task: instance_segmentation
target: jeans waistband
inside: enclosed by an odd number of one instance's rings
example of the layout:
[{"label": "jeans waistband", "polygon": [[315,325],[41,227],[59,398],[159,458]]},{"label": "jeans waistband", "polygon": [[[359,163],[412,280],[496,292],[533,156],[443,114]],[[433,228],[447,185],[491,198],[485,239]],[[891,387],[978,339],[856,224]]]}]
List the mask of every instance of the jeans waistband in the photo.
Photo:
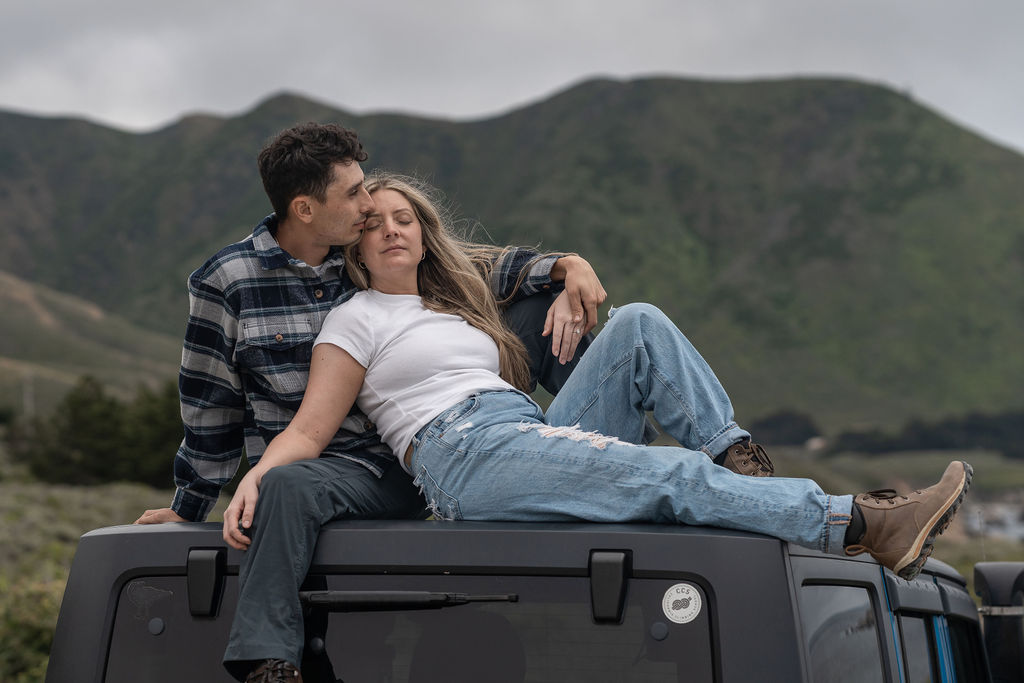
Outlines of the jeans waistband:
[{"label": "jeans waistband", "polygon": [[509,393],[519,394],[532,402],[531,398],[517,389],[496,389],[477,392],[442,411],[420,428],[414,436],[411,445],[414,450],[426,435],[427,431],[433,427],[440,427],[445,424],[456,420],[474,405],[477,399],[489,395],[497,395]]}]

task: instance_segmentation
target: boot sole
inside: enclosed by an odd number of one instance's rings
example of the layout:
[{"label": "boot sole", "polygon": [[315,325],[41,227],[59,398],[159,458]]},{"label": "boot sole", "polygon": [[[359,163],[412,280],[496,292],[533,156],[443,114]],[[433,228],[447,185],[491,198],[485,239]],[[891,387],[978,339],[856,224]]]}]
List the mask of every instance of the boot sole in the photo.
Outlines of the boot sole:
[{"label": "boot sole", "polygon": [[912,548],[897,567],[896,573],[901,579],[912,580],[918,576],[927,560],[933,552],[934,539],[947,528],[961,505],[969,488],[973,474],[973,469],[970,464],[960,461],[964,468],[964,477],[958,490],[933,517],[926,526],[929,530],[927,534],[919,538]]}]

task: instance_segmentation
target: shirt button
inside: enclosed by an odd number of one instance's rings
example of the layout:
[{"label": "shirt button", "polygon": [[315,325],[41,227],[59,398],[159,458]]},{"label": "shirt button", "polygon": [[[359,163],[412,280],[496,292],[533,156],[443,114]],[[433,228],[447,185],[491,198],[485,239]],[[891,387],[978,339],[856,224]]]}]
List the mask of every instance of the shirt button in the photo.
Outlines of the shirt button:
[{"label": "shirt button", "polygon": [[321,289],[316,289],[314,293],[315,297],[319,299],[323,297],[323,290]]},{"label": "shirt button", "polygon": [[278,343],[279,342],[283,341],[283,337],[284,338],[282,334],[279,333],[275,335],[275,339]]},{"label": "shirt button", "polygon": [[364,430],[368,431],[374,429],[375,427],[374,423],[373,422],[369,420],[365,420],[364,423]]}]

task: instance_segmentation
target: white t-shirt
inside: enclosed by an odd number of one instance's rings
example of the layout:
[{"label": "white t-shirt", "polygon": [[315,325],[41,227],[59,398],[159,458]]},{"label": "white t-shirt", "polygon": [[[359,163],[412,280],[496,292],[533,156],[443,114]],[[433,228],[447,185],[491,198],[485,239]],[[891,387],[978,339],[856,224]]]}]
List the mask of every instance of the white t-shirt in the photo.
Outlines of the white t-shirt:
[{"label": "white t-shirt", "polygon": [[478,392],[514,388],[499,377],[499,356],[497,346],[491,337],[457,316],[426,310],[419,295],[391,295],[365,289],[329,313],[314,344],[328,343],[342,348],[367,370],[356,404],[376,425],[379,433],[404,466],[403,457],[414,435],[432,419],[449,407]]}]

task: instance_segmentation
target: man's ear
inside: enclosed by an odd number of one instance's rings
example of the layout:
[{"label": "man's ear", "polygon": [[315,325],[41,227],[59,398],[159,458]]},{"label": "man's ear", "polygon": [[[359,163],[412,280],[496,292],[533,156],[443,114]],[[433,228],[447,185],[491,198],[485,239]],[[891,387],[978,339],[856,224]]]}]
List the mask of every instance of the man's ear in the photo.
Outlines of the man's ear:
[{"label": "man's ear", "polygon": [[301,221],[308,224],[312,221],[314,213],[312,198],[308,195],[298,195],[289,202],[289,214]]}]

